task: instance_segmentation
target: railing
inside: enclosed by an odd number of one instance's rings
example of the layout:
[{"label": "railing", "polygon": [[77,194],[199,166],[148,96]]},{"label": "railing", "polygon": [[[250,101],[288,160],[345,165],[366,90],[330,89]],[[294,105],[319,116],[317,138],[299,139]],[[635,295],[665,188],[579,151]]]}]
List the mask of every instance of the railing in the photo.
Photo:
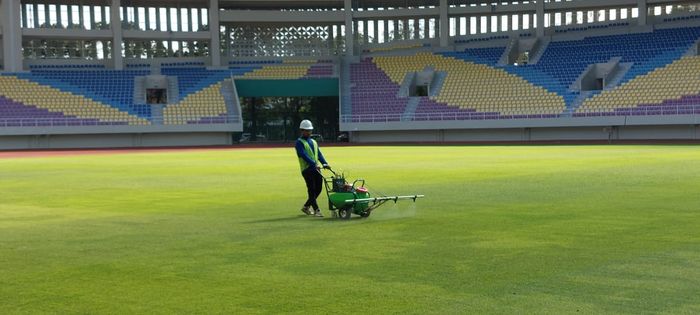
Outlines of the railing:
[{"label": "railing", "polygon": [[346,123],[378,123],[408,121],[444,121],[467,120],[501,120],[524,119],[545,119],[589,117],[659,116],[678,115],[696,115],[700,116],[700,104],[698,105],[686,105],[655,107],[640,107],[625,109],[620,109],[610,112],[597,112],[585,113],[581,112],[552,114],[533,114],[511,115],[502,115],[495,113],[471,112],[422,113],[410,114],[397,113],[395,114],[361,114],[341,115],[341,122]]},{"label": "railing", "polygon": [[239,115],[230,115],[228,116],[211,117],[193,116],[179,116],[157,117],[151,117],[147,123],[130,125],[127,121],[103,121],[96,119],[89,119],[65,117],[59,118],[0,118],[0,128],[5,127],[84,127],[107,126],[159,126],[159,124],[153,124],[152,121],[162,121],[166,122],[175,121],[178,123],[162,124],[166,126],[185,125],[212,125],[240,123],[241,119]]}]

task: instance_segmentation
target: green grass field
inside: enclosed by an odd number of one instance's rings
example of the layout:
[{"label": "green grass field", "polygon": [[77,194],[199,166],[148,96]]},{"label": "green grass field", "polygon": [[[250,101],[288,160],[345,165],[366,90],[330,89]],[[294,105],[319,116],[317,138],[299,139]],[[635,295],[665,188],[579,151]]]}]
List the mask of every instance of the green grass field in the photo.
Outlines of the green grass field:
[{"label": "green grass field", "polygon": [[444,313],[558,314],[629,313],[700,314],[700,146],[501,146],[456,147],[352,147],[323,149],[334,168],[344,169],[349,177],[365,177],[369,187],[387,194],[426,194],[426,199],[382,207],[368,219],[341,221],[303,216],[299,210],[306,193],[292,149],[191,151],[0,159],[0,314],[33,313],[188,313]]}]

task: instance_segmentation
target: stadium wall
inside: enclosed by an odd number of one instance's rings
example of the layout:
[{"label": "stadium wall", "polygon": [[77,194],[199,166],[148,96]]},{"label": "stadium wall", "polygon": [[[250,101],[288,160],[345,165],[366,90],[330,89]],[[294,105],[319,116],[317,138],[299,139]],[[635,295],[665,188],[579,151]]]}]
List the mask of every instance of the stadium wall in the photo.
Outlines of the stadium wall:
[{"label": "stadium wall", "polygon": [[232,145],[233,132],[240,131],[240,124],[227,124],[225,125],[211,125],[193,126],[183,125],[161,126],[107,126],[57,127],[36,128],[30,127],[18,127],[0,128],[0,150],[46,149],[65,148],[83,149],[88,148],[114,148],[147,147],[196,146]]},{"label": "stadium wall", "polygon": [[341,124],[341,130],[347,130],[350,134],[351,141],[358,143],[397,142],[502,142],[516,141],[520,142],[553,141],[648,140],[700,140],[700,117],[693,115],[668,117],[661,116],[649,117],[619,117],[585,118],[532,119],[522,120],[481,121],[425,122],[398,122]]},{"label": "stadium wall", "polygon": [[179,134],[169,133],[154,133],[148,134],[128,133],[106,134],[58,134],[36,135],[4,136],[0,136],[0,150],[54,149],[120,148],[155,147],[198,146],[207,146],[232,145],[232,133],[183,133]]},{"label": "stadium wall", "polygon": [[665,141],[671,140],[692,141],[700,141],[700,128],[696,125],[660,125],[656,126],[632,126],[590,127],[530,128],[483,129],[416,130],[402,131],[369,131],[351,132],[351,140],[356,143],[413,143],[417,142],[432,143],[471,142],[558,142],[595,141],[650,141],[654,140]]}]

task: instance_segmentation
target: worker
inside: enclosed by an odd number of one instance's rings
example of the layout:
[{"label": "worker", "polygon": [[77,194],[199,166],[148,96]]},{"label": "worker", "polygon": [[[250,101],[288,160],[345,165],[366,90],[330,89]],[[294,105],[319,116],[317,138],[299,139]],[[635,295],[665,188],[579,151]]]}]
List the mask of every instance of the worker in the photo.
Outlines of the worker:
[{"label": "worker", "polygon": [[310,137],[313,130],[313,126],[310,120],[303,120],[300,125],[301,136],[297,140],[295,146],[300,165],[302,175],[305,181],[307,188],[308,198],[301,211],[308,215],[313,215],[319,217],[323,217],[316,200],[322,191],[323,179],[321,172],[321,167],[331,169],[320,150],[317,142]]}]

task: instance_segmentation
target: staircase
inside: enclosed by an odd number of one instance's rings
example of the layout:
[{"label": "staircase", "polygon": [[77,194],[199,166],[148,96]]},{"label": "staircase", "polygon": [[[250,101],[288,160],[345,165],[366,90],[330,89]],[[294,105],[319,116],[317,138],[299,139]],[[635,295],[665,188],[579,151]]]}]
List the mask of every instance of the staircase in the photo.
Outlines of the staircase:
[{"label": "staircase", "polygon": [[224,80],[221,86],[220,91],[224,99],[227,110],[228,115],[233,118],[234,122],[240,121],[240,102],[232,79]]},{"label": "staircase", "polygon": [[698,51],[698,47],[700,44],[700,39],[696,41],[695,41],[692,45],[684,55],[685,56],[695,56],[700,55],[700,51]]},{"label": "staircase", "polygon": [[397,97],[403,98],[411,96],[410,95],[410,90],[411,86],[414,81],[416,74],[415,72],[410,72],[405,75],[405,76],[400,87],[398,92]]},{"label": "staircase", "polygon": [[413,120],[417,108],[420,102],[421,98],[422,97],[410,97],[409,96],[407,105],[403,114],[401,118],[401,121],[409,121]]},{"label": "staircase", "polygon": [[610,78],[606,84],[605,90],[612,89],[619,85],[629,70],[630,70],[633,65],[633,63],[619,63],[619,68],[616,74]]},{"label": "staircase", "polygon": [[137,105],[141,105],[146,104],[146,94],[144,86],[145,86],[145,79],[147,79],[143,76],[138,76],[134,78],[133,101],[133,103]]},{"label": "staircase", "polygon": [[562,117],[572,117],[574,112],[582,105],[584,101],[595,94],[596,94],[596,91],[582,91],[570,105],[566,108],[562,114]]},{"label": "staircase", "polygon": [[509,64],[510,55],[512,50],[518,41],[518,39],[511,39],[505,49],[502,55],[497,63],[497,66],[505,66]]},{"label": "staircase", "polygon": [[528,64],[533,65],[537,64],[542,57],[548,46],[551,41],[550,39],[540,38],[538,40],[538,44],[533,51],[531,51]]},{"label": "staircase", "polygon": [[435,74],[431,85],[430,86],[429,96],[432,97],[437,97],[440,92],[443,86],[447,76],[447,74],[448,73],[439,71],[440,72],[435,72]]},{"label": "staircase", "polygon": [[178,78],[175,76],[168,76],[167,78],[168,84],[167,93],[168,103],[170,104],[174,104],[180,102],[179,95],[179,91]]},{"label": "staircase", "polygon": [[153,63],[150,68],[151,74],[152,75],[161,75],[161,68],[160,63]]},{"label": "staircase", "polygon": [[352,115],[352,110],[351,97],[352,87],[350,75],[350,64],[351,62],[347,57],[342,59],[341,64],[340,70],[341,98],[341,115]]},{"label": "staircase", "polygon": [[164,105],[160,104],[155,104],[151,105],[151,112],[152,122],[150,122],[154,125],[162,125],[164,124],[163,119],[164,113]]}]

